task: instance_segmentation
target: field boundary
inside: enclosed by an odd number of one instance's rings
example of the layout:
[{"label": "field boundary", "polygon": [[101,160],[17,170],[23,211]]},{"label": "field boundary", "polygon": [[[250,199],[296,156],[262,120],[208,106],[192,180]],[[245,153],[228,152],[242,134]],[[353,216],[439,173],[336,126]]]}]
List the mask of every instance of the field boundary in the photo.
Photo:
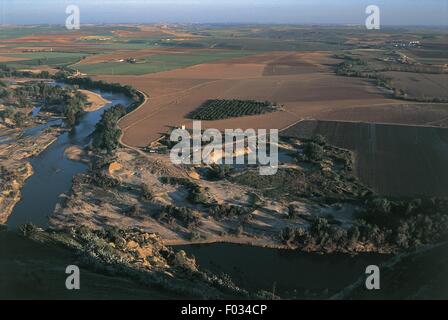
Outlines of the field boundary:
[{"label": "field boundary", "polygon": [[[145,153],[139,148],[131,146],[123,142],[123,137],[125,132],[124,129],[120,129],[120,136],[118,140],[119,144],[124,147],[137,152],[146,156],[148,155]],[[137,111],[148,102],[149,98],[149,97],[145,92],[138,90],[137,91],[144,96],[144,100],[143,101],[139,106],[135,108],[130,112],[125,115],[121,118],[119,120],[117,124],[118,128],[121,120]]]}]

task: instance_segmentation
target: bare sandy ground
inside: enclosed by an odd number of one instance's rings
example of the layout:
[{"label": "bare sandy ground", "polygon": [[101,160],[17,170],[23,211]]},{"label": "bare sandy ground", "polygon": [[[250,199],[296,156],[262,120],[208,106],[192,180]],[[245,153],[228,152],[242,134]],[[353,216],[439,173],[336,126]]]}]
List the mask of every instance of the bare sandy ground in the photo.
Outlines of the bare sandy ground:
[{"label": "bare sandy ground", "polygon": [[[112,187],[105,189],[92,183],[75,182],[71,193],[64,202],[58,205],[50,220],[51,226],[57,228],[65,228],[76,225],[84,225],[93,228],[102,228],[105,224],[126,228],[137,227],[145,231],[159,234],[167,245],[176,245],[192,243],[203,243],[228,242],[280,248],[287,248],[277,238],[283,228],[307,224],[306,220],[296,221],[285,219],[288,204],[282,202],[266,199],[261,207],[253,212],[251,222],[245,225],[244,233],[237,236],[232,234],[232,230],[238,226],[238,219],[229,219],[217,220],[210,216],[205,208],[189,203],[186,190],[181,186],[175,186],[161,182],[159,178],[168,176],[177,177],[187,177],[188,173],[186,168],[172,164],[168,155],[149,155],[126,149],[119,149],[116,154],[116,161],[103,171],[103,173],[120,181],[121,187]],[[233,184],[229,182],[219,181],[196,180],[195,183],[207,190],[219,204],[249,205],[250,199],[249,194],[253,191],[246,187]],[[154,215],[160,207],[168,205],[192,208],[199,219],[201,223],[195,230],[204,237],[189,240],[191,230],[181,224],[172,224],[161,221]],[[144,183],[149,186],[154,197],[150,200],[143,200],[138,191]],[[139,206],[139,213],[135,216],[126,214],[127,209],[135,205]],[[311,210],[308,206],[302,203],[298,203],[298,207],[301,212],[307,212]],[[77,149],[66,150],[73,155],[74,161],[78,156]]]},{"label": "bare sandy ground", "polygon": [[110,102],[109,100],[105,99],[100,95],[94,92],[87,90],[79,90],[79,91],[87,96],[88,102],[92,104],[88,107],[84,109],[84,110],[88,112],[92,112],[97,110],[101,108]]}]

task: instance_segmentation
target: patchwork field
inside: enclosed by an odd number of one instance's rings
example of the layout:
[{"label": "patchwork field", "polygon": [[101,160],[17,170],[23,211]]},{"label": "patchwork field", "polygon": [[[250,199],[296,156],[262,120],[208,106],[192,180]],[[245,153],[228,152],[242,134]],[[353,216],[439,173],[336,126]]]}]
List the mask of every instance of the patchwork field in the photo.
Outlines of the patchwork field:
[{"label": "patchwork field", "polygon": [[[112,25],[107,26],[85,26],[80,32],[68,32],[60,27],[39,26],[26,28],[4,27],[0,41],[0,62],[19,69],[40,70],[67,66],[97,79],[130,84],[144,92],[149,98],[141,108],[121,120],[120,125],[124,132],[124,142],[130,145],[142,147],[156,139],[171,126],[190,125],[187,115],[209,99],[266,100],[281,106],[280,111],[268,114],[205,122],[204,125],[220,129],[229,128],[285,128],[303,119],[339,120],[444,126],[448,124],[447,104],[438,104],[393,99],[391,92],[377,87],[377,82],[363,77],[335,76],[335,67],[347,58],[355,72],[375,72],[390,79],[391,87],[406,93],[408,98],[429,101],[434,97],[446,100],[448,91],[447,74],[443,72],[446,62],[446,31],[433,29],[430,34],[425,31],[396,29],[368,35],[355,28],[341,28],[286,26],[229,26],[225,28],[218,26]],[[419,40],[424,47],[408,46],[409,41]],[[427,70],[439,70],[440,74],[433,74]],[[410,61],[401,61],[404,54]]]},{"label": "patchwork field", "polygon": [[[90,63],[86,64],[82,63],[76,66],[79,71],[91,75],[139,75],[177,69],[199,64],[213,61],[245,56],[253,53],[247,51],[200,51],[196,52],[171,52],[168,54],[159,54],[156,52],[151,55],[135,57],[133,53],[129,52],[127,56],[123,54],[120,58],[96,63]],[[132,63],[121,60],[128,58],[129,56],[137,60]]]},{"label": "patchwork field", "polygon": [[352,150],[356,153],[357,161],[357,173],[361,180],[381,194],[392,196],[407,196],[411,197],[424,196],[435,196],[444,197],[448,196],[448,170],[446,164],[446,160],[448,156],[448,129],[412,126],[406,125],[389,125],[328,121],[304,121],[286,130],[281,134],[291,137],[309,138],[319,134],[325,136],[331,144]]},{"label": "patchwork field", "polygon": [[130,84],[145,92],[150,98],[141,108],[121,120],[119,124],[124,132],[124,142],[130,145],[142,147],[156,139],[171,126],[190,125],[191,121],[185,117],[208,99],[230,99],[270,101],[282,107],[282,111],[269,114],[214,121],[202,122],[206,126],[220,129],[231,128],[284,128],[304,118],[317,118],[321,115],[327,115],[332,111],[355,107],[365,107],[376,104],[393,105],[401,102],[384,97],[382,91],[365,81],[357,79],[338,77],[331,71],[331,65],[338,62],[327,53],[323,52],[304,53],[286,52],[274,52],[210,63],[202,64],[180,69],[135,77],[123,76],[97,76],[101,79]]},{"label": "patchwork field", "polygon": [[[240,290],[229,283],[239,276],[231,273],[225,279],[201,272],[204,262],[164,247],[221,242],[276,248],[269,261],[278,264],[278,248],[318,253],[324,268],[338,264],[329,254],[347,254],[347,265],[366,262],[362,255],[404,253],[448,239],[448,200],[434,197],[448,198],[448,33],[442,28],[390,27],[368,31],[362,26],[247,25],[181,24],[115,25],[85,25],[78,31],[68,31],[61,26],[0,27],[0,144],[6,152],[30,156],[29,148],[40,152],[23,166],[3,157],[0,182],[11,219],[3,221],[12,229],[27,221],[34,223],[18,229],[26,236],[75,248],[78,259],[94,270],[85,276],[101,288],[88,288],[87,297],[130,297],[169,298],[175,296],[219,298]],[[202,129],[280,129],[278,172],[265,177],[260,165],[174,164],[169,155],[172,145],[165,134],[175,127],[191,127],[193,119],[202,119]],[[7,232],[0,233],[7,258],[0,261],[9,281],[0,281],[0,290],[19,297],[73,297],[54,285],[40,286],[46,281],[63,284],[63,269],[76,253],[47,245],[41,246]],[[263,298],[299,298],[312,299],[332,296],[331,286],[324,285],[315,292],[291,280],[299,274],[293,265],[283,278],[291,292],[283,296],[277,274],[261,285]],[[47,272],[36,278],[35,269],[49,269],[50,261],[59,275]],[[62,182],[43,194],[40,185],[55,180]],[[105,272],[125,277],[111,284]],[[266,262],[257,278],[273,271]],[[229,270],[239,271],[245,262],[239,259]],[[234,154],[248,158],[249,149]],[[152,288],[167,287],[176,294]],[[425,294],[421,286],[410,291]],[[37,228],[51,226],[51,233]],[[242,294],[239,299],[259,297]],[[33,210],[38,199],[41,210]],[[398,275],[386,272],[386,278]]]},{"label": "patchwork field", "polygon": [[32,52],[34,53],[11,54],[7,54],[3,55],[0,59],[9,66],[16,68],[26,68],[43,66],[52,66],[54,67],[67,65],[72,64],[86,57],[88,55],[84,53],[60,52]]}]

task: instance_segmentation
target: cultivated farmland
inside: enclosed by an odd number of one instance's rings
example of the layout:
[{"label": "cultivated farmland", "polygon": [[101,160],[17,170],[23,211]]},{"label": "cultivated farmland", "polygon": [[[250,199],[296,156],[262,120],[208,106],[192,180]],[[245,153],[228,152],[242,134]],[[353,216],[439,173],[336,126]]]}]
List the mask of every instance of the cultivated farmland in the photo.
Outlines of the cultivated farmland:
[{"label": "cultivated farmland", "polygon": [[250,100],[232,100],[207,100],[196,110],[188,114],[188,118],[196,120],[215,120],[232,118],[253,115],[268,113],[276,111],[276,107],[272,103],[267,101],[263,102]]},{"label": "cultivated farmland", "polygon": [[[191,66],[186,68],[133,77],[127,76],[98,76],[97,79],[133,85],[151,97],[141,108],[121,120],[119,124],[124,132],[124,143],[142,147],[159,138],[161,133],[165,132],[171,126],[191,125],[188,115],[205,101],[210,99],[270,101],[282,106],[282,110],[277,112],[236,118],[203,122],[204,126],[220,129],[231,128],[280,129],[288,126],[304,118],[319,118],[321,114],[326,114],[331,111],[366,107],[370,105],[395,105],[403,102],[385,97],[384,93],[364,80],[336,76],[331,69],[331,63],[338,63],[329,53],[320,52],[316,53],[273,52]],[[289,64],[292,68],[290,74],[273,74],[273,70],[286,69]]]},{"label": "cultivated farmland", "polygon": [[[140,75],[178,69],[190,66],[208,62],[232,58],[243,57],[252,54],[250,51],[208,51],[186,52],[175,52],[154,54],[137,58],[134,63],[129,63],[122,61],[111,60],[98,63],[81,64],[77,65],[77,69],[84,73],[95,75]],[[128,57],[133,57],[132,53],[128,53]]]},{"label": "cultivated farmland", "polygon": [[391,125],[328,121],[304,121],[282,132],[282,136],[308,138],[320,134],[325,136],[330,144],[349,149],[354,151],[357,157],[357,173],[361,180],[381,194],[392,196],[407,196],[411,197],[426,196],[435,196],[444,197],[448,196],[448,170],[446,164],[446,160],[448,156],[448,129],[401,125]]}]

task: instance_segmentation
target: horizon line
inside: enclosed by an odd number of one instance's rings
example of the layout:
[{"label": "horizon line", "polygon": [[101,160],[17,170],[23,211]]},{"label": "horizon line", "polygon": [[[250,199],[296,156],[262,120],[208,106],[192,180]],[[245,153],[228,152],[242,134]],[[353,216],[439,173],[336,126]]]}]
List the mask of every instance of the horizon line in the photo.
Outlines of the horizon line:
[{"label": "horizon line", "polygon": [[[324,26],[364,27],[365,25],[361,23],[310,23],[292,23],[284,22],[286,23],[276,22],[164,22],[159,22],[87,22],[80,25],[89,26],[119,25],[200,25],[233,25],[248,26],[252,25],[279,26]],[[429,27],[448,28],[448,21],[447,24],[382,24],[382,28],[385,27]],[[0,27],[11,26],[58,26],[65,27],[65,23],[0,23]]]}]

